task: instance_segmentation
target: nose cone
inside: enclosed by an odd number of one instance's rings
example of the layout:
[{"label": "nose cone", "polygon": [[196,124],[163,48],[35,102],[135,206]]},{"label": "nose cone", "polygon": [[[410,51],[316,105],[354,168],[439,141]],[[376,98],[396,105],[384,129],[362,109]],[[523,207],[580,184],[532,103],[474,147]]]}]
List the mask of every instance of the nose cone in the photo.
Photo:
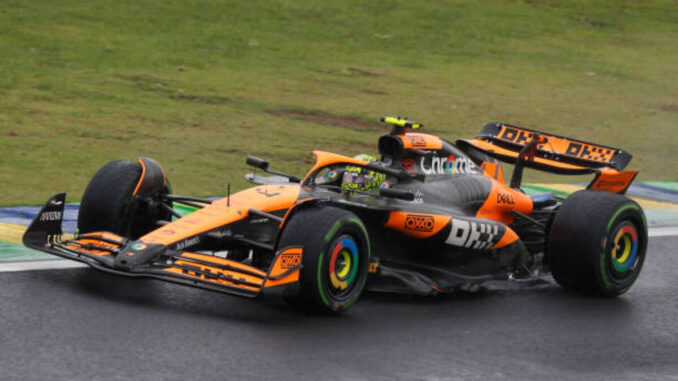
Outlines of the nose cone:
[{"label": "nose cone", "polygon": [[140,241],[136,241],[124,246],[114,260],[114,267],[125,270],[131,270],[135,267],[148,263],[157,257],[160,253],[164,251],[165,246],[154,244],[147,244]]}]

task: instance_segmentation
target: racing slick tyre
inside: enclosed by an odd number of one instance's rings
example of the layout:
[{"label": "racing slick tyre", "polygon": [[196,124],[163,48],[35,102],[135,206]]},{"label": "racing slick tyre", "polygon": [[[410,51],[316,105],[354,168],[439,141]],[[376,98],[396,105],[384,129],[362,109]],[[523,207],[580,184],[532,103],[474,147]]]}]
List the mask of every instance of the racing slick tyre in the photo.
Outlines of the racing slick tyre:
[{"label": "racing slick tyre", "polygon": [[367,231],[360,219],[350,211],[334,207],[313,207],[298,211],[283,229],[278,247],[303,246],[302,263],[299,280],[300,292],[296,298],[287,300],[291,304],[309,312],[330,314],[344,311],[357,301],[364,287],[367,278],[370,259],[370,249]]},{"label": "racing slick tyre", "polygon": [[[147,181],[143,196],[135,194],[141,183],[144,172],[144,168],[140,162],[118,160],[108,163],[97,171],[89,183],[84,193],[78,213],[78,233],[84,233],[98,231],[109,231],[125,237],[135,239],[156,228],[155,222],[159,220],[171,220],[171,213],[163,209],[159,196],[170,192],[169,183],[163,177],[162,181],[157,180]],[[146,166],[153,165],[159,167],[157,163],[146,158]]]},{"label": "racing slick tyre", "polygon": [[562,286],[586,294],[602,295],[612,297],[622,294],[630,288],[640,273],[645,257],[648,239],[647,228],[644,212],[635,201],[620,195],[583,189],[573,194],[563,202],[552,223],[546,252],[553,277]]}]

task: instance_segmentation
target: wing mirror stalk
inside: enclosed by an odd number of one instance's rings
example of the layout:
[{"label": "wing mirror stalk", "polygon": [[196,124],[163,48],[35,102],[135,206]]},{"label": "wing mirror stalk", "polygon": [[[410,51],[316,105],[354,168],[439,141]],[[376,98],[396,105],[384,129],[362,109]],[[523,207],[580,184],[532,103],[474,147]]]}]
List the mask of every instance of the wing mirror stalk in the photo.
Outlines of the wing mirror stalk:
[{"label": "wing mirror stalk", "polygon": [[288,178],[290,182],[295,183],[299,183],[302,181],[298,177],[291,175],[275,171],[269,169],[269,162],[263,159],[248,155],[246,159],[246,164],[259,169],[267,173]]}]

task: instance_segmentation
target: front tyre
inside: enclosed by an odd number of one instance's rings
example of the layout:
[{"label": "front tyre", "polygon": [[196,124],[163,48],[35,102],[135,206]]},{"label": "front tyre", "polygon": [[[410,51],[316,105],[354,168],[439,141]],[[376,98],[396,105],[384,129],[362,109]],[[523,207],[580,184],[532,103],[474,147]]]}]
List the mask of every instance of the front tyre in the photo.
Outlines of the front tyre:
[{"label": "front tyre", "polygon": [[587,294],[595,294],[614,297],[624,293],[632,286],[641,271],[645,258],[648,239],[646,221],[643,211],[636,202],[621,195],[588,190],[575,193],[565,200],[556,215],[551,227],[547,251],[553,277],[561,286]]},{"label": "front tyre", "polygon": [[161,195],[169,193],[170,187],[159,164],[150,159],[143,158],[137,161],[113,161],[100,168],[93,177],[85,190],[78,213],[78,233],[84,233],[100,231],[109,231],[130,238],[135,239],[158,227],[155,223],[159,220],[171,220],[171,214],[162,206]]},{"label": "front tyre", "polygon": [[303,250],[300,274],[300,291],[297,297],[288,302],[310,312],[323,313],[336,313],[346,310],[357,301],[364,287],[367,277],[370,258],[370,249],[367,231],[360,219],[350,211],[334,207],[313,207],[296,212],[283,230],[277,247],[282,249],[292,246],[302,246]]}]

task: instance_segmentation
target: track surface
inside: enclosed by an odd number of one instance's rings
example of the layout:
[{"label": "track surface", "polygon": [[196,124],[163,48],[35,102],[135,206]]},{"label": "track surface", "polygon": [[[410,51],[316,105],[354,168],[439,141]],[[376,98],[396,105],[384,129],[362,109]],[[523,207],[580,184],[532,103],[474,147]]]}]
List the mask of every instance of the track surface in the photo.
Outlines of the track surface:
[{"label": "track surface", "polygon": [[531,290],[426,298],[416,298],[367,294],[347,315],[337,318],[300,315],[284,308],[154,281],[119,278],[89,269],[0,273],[0,378],[23,380],[67,379],[88,380],[142,379],[147,380],[252,379],[384,379],[448,379],[453,380],[550,379],[678,380],[678,256],[676,252],[678,237],[656,237],[651,239],[643,274],[629,293],[619,299],[580,298],[553,285]]}]

